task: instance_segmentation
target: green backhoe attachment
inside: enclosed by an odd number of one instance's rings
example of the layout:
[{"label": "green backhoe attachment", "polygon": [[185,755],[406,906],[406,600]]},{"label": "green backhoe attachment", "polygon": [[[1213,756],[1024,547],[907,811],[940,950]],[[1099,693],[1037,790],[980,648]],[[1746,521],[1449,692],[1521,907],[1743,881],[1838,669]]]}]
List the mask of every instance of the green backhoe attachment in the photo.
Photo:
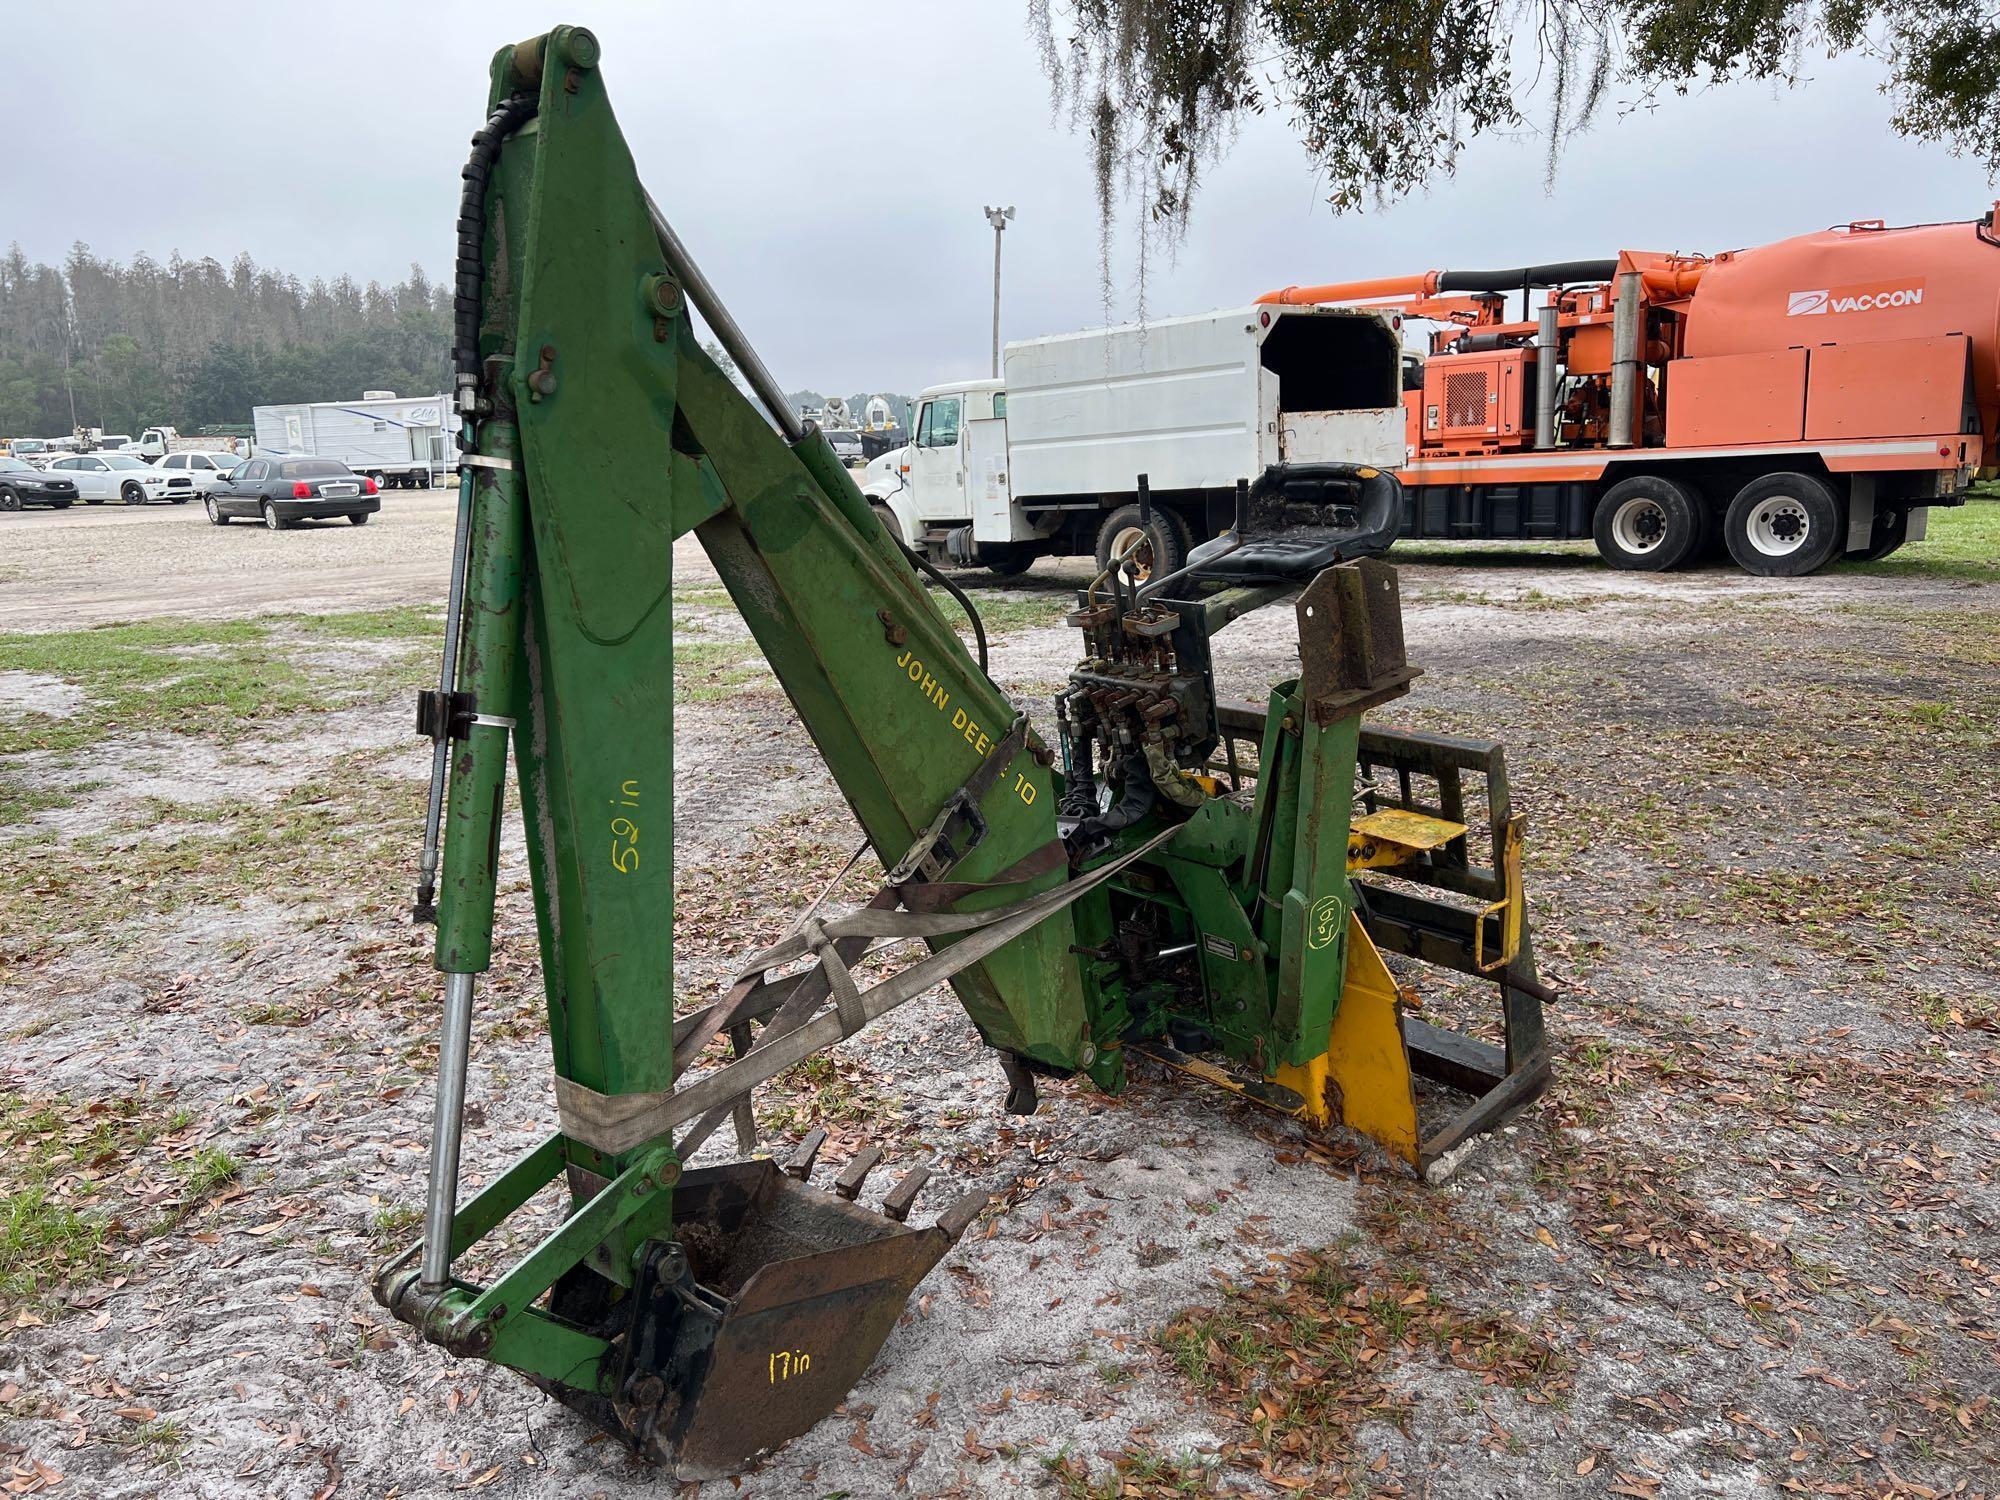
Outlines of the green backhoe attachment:
[{"label": "green backhoe attachment", "polygon": [[[443,666],[418,715],[437,752],[416,911],[435,922],[444,1004],[424,1236],[376,1273],[377,1299],[435,1344],[506,1365],[686,1479],[736,1472],[830,1412],[873,1359],[911,1292],[986,1205],[975,1186],[924,1228],[909,1227],[926,1167],[868,1194],[879,1151],[857,1151],[825,1190],[809,1183],[818,1137],[782,1168],[757,1154],[750,1091],[944,982],[1001,1060],[1011,1109],[1034,1110],[1036,1077],[1082,1075],[1116,1093],[1136,1057],[1194,1074],[1319,1129],[1353,1127],[1420,1172],[1539,1090],[1549,1071],[1520,877],[1520,836],[1498,747],[1362,726],[1362,715],[1408,688],[1395,575],[1329,504],[1317,529],[1274,537],[1234,528],[1211,577],[1197,564],[1147,585],[1115,567],[1078,595],[1083,658],[1055,707],[1053,744],[984,672],[817,431],[801,422],[640,183],[607,100],[592,34],[564,26],[499,53],[461,197],[454,357],[464,454]],[[887,875],[875,898],[854,912],[803,911],[712,1003],[674,1014],[672,549],[690,533],[706,551]],[[478,976],[489,969],[508,763],[525,823],[559,1118],[543,1142],[460,1203],[459,1148]],[[1249,609],[1296,596],[1302,671],[1256,706],[1217,702],[1210,641]],[[1408,985],[1383,956],[1459,971],[1458,997],[1492,987],[1502,1046],[1406,1016]],[[482,1280],[463,1273],[545,1188],[568,1200],[556,1229]],[[1314,493],[1379,493],[1386,475],[1329,465]],[[694,311],[732,357],[763,412],[703,352]],[[733,1126],[737,1159],[692,1165],[722,1126]],[[856,966],[894,950],[902,967],[866,982]]]}]

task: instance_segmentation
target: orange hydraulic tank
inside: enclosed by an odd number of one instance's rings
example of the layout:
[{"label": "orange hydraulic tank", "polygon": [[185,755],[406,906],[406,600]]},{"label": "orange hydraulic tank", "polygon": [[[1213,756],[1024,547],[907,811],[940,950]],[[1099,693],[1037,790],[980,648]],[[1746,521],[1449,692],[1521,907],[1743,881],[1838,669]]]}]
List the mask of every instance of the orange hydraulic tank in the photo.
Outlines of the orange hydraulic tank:
[{"label": "orange hydraulic tank", "polygon": [[2000,239],[1991,223],[1962,222],[1889,229],[1863,225],[1814,233],[1717,257],[1705,267],[1689,304],[1684,352],[1692,359],[1789,348],[1886,343],[1960,333],[1970,340],[1974,394],[1990,454],[2000,431]]}]

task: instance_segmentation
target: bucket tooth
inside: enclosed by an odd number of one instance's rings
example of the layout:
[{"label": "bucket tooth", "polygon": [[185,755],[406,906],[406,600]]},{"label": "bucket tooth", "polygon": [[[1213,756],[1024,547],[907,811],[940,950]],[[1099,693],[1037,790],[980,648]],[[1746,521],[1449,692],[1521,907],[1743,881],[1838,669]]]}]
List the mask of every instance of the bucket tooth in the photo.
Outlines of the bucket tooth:
[{"label": "bucket tooth", "polygon": [[869,1146],[857,1153],[841,1171],[834,1185],[834,1191],[842,1198],[851,1202],[856,1199],[869,1173],[882,1161],[885,1152],[879,1147]]},{"label": "bucket tooth", "polygon": [[818,1153],[826,1141],[828,1133],[824,1127],[815,1127],[799,1144],[785,1162],[783,1170],[787,1176],[797,1181],[804,1182],[809,1178]]},{"label": "bucket tooth", "polygon": [[984,1189],[973,1189],[955,1201],[936,1222],[935,1226],[954,1244],[988,1203],[990,1196]]},{"label": "bucket tooth", "polygon": [[929,1179],[930,1168],[920,1165],[905,1174],[885,1196],[879,1208],[884,1216],[899,1223],[906,1221],[917,1196]]}]

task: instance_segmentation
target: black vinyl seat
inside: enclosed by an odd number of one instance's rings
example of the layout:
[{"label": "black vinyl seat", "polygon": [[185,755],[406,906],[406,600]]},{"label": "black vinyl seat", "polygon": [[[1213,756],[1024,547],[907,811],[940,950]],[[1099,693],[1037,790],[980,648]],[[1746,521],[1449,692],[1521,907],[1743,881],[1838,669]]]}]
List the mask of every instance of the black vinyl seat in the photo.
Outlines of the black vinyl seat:
[{"label": "black vinyl seat", "polygon": [[1241,545],[1190,570],[1200,580],[1238,584],[1305,583],[1335,563],[1384,553],[1398,536],[1402,518],[1402,488],[1395,476],[1378,469],[1346,464],[1270,467],[1251,488],[1249,525]]}]

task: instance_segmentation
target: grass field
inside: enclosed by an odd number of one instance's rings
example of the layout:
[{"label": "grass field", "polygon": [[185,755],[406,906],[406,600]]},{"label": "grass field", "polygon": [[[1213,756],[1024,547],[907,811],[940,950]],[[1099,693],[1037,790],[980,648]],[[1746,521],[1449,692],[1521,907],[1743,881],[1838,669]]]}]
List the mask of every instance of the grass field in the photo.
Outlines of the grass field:
[{"label": "grass field", "polygon": [[[2000,485],[1985,485],[1964,506],[1931,509],[1927,537],[1876,563],[1837,563],[1831,572],[1984,582],[2000,581]],[[1398,543],[1392,554],[1395,561],[1494,568],[1601,567],[1594,546],[1588,542],[1530,544],[1506,541],[1468,543],[1435,541]],[[1709,566],[1726,571],[1733,566],[1725,559]]]}]

